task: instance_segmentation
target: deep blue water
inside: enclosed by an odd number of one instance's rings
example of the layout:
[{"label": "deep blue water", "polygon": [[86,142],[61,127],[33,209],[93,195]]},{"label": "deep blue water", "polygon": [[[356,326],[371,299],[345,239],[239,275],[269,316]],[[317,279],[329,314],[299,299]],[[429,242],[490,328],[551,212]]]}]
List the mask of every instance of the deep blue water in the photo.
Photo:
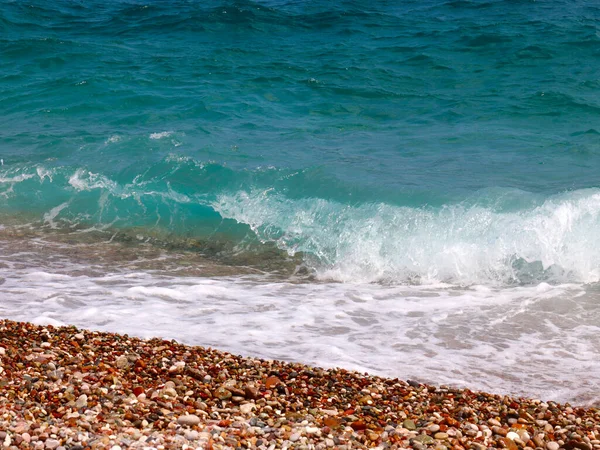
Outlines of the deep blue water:
[{"label": "deep blue water", "polygon": [[0,219],[5,226],[73,233],[91,229],[163,245],[190,248],[221,260],[241,253],[244,264],[259,264],[258,259],[289,258],[326,278],[401,283],[431,282],[520,284],[541,281],[600,281],[600,8],[595,1],[323,1],[26,1],[0,1]]}]

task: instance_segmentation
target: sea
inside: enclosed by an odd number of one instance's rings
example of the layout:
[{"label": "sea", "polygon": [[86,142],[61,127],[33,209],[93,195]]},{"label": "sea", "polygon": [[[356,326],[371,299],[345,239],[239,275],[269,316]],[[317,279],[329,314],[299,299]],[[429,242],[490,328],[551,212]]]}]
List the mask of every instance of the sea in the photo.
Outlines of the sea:
[{"label": "sea", "polygon": [[40,324],[69,325],[217,348],[240,355],[343,368],[395,378],[584,405],[600,405],[600,2],[587,0],[0,0],[0,317]]}]

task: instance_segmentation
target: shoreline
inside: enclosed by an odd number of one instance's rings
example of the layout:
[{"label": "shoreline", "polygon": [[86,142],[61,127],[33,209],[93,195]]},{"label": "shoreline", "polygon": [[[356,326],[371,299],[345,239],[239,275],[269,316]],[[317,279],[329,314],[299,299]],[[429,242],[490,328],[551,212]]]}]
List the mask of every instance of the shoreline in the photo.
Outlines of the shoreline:
[{"label": "shoreline", "polygon": [[185,345],[156,338],[147,340],[112,333],[91,331],[72,327],[37,326],[30,323],[0,319],[0,442],[5,448],[44,449],[176,449],[279,448],[298,449],[405,448],[446,450],[499,448],[559,450],[600,450],[600,409],[573,407],[567,404],[512,397],[362,374],[342,369],[323,369],[300,364],[241,357],[209,348]]}]

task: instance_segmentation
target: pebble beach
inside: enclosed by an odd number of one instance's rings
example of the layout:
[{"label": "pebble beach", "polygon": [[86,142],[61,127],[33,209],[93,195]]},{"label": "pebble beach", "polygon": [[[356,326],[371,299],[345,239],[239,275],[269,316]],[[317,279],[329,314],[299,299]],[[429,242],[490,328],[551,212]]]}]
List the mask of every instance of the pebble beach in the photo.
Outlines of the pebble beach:
[{"label": "pebble beach", "polygon": [[416,381],[383,378],[340,369],[327,370],[298,364],[242,357],[207,348],[186,346],[176,342],[157,339],[144,340],[124,335],[0,320],[0,445],[9,449],[238,449],[340,449],[369,448],[388,449],[405,448],[445,450],[500,448],[508,449],[585,450],[600,449],[600,409],[593,407],[584,408],[535,399],[514,398],[453,387],[424,385]]}]

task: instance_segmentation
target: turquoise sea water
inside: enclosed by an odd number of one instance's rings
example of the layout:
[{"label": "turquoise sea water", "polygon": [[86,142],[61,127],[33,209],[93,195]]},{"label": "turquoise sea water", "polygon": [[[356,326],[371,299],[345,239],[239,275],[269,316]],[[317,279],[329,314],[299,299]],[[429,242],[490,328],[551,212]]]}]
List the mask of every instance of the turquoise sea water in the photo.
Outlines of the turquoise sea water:
[{"label": "turquoise sea water", "polygon": [[[39,243],[35,268],[53,274],[50,262],[85,245],[92,249],[79,266],[92,267],[100,259],[121,270],[143,249],[162,258],[185,253],[188,266],[201,257],[208,277],[228,272],[237,283],[248,270],[317,286],[326,283],[400,289],[432,286],[446,293],[454,289],[498,289],[496,297],[518,289],[568,285],[583,290],[592,311],[578,304],[592,332],[598,324],[596,284],[600,279],[600,5],[594,1],[541,0],[297,1],[14,1],[0,0],[0,219],[6,259],[5,280],[20,279],[13,264],[19,249]],[[6,285],[3,315],[18,316],[12,299],[24,293]],[[133,255],[108,250],[112,244],[133,247]],[[581,320],[574,317],[569,339],[579,333]],[[43,317],[66,321],[55,307]],[[334,354],[313,359],[337,362]],[[39,298],[48,300],[49,281]],[[588,351],[592,362],[600,344]],[[58,240],[63,250],[52,250]]]}]

